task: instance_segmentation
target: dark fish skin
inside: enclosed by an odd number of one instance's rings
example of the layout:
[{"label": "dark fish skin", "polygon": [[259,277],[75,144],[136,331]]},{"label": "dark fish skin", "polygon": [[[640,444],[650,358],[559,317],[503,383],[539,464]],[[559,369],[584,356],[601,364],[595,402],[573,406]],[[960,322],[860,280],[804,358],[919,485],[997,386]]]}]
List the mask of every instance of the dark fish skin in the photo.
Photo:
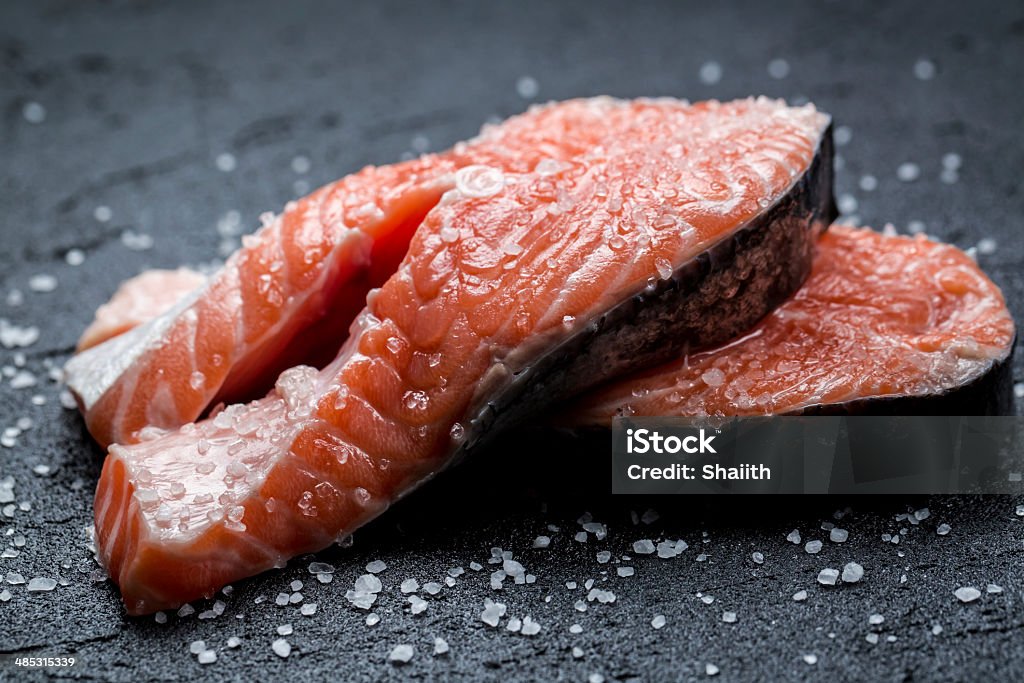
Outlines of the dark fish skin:
[{"label": "dark fish skin", "polygon": [[1016,337],[1006,357],[1001,360],[993,361],[987,370],[968,383],[939,393],[917,396],[900,396],[868,397],[840,403],[815,405],[789,414],[804,415],[890,415],[1003,416],[1015,414],[1013,387],[1012,364]]},{"label": "dark fish skin", "polygon": [[511,429],[536,418],[546,408],[611,379],[679,357],[684,351],[717,346],[747,331],[801,287],[810,273],[816,239],[838,215],[833,194],[833,149],[831,125],[824,132],[811,164],[784,195],[766,210],[678,268],[672,276],[622,302],[577,333],[565,339],[527,367],[511,368],[512,376],[504,390],[491,394],[491,399],[468,413],[477,416],[469,421],[467,437],[455,459],[486,446]]}]

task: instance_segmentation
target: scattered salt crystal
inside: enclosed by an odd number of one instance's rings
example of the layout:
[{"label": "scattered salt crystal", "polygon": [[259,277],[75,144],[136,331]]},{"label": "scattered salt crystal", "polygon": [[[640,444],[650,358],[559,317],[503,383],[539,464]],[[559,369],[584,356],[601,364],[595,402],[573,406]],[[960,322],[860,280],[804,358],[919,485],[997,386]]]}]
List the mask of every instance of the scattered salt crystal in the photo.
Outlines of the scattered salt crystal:
[{"label": "scattered salt crystal", "polygon": [[236,168],[237,164],[236,159],[232,153],[225,152],[218,155],[215,160],[215,164],[218,169],[223,172],[231,172]]},{"label": "scattered salt crystal", "polygon": [[11,600],[12,596],[9,590],[5,589],[2,591],[0,591],[0,602],[7,602]]},{"label": "scattered salt crystal", "polygon": [[541,626],[529,616],[523,618],[521,632],[522,635],[530,636],[535,635],[541,631]]},{"label": "scattered salt crystal", "polygon": [[837,207],[842,214],[851,214],[857,211],[859,204],[856,198],[852,195],[848,193],[842,193],[837,199]]},{"label": "scattered salt crystal", "polygon": [[450,648],[446,640],[439,637],[435,637],[434,642],[433,654],[436,656],[447,654],[449,652]]},{"label": "scattered salt crystal", "polygon": [[844,529],[836,527],[830,530],[830,541],[837,543],[843,543],[847,541],[848,537],[848,532]]},{"label": "scattered salt crystal", "polygon": [[822,546],[822,542],[819,540],[814,540],[808,542],[805,546],[805,551],[810,554],[816,554],[821,551]]},{"label": "scattered salt crystal", "polygon": [[633,567],[629,566],[621,566],[617,568],[617,573],[619,577],[629,577],[634,575],[635,571]]},{"label": "scattered salt crystal", "polygon": [[916,164],[912,162],[906,162],[899,165],[897,169],[897,177],[900,181],[907,182],[912,182],[917,180],[920,176],[920,167]]},{"label": "scattered salt crystal", "polygon": [[596,557],[598,564],[605,564],[609,562],[611,558],[611,551],[599,551]]},{"label": "scattered salt crystal", "polygon": [[120,238],[123,245],[127,248],[134,251],[144,251],[153,247],[154,241],[151,235],[144,233],[136,233],[134,230],[126,229],[121,234]]},{"label": "scattered salt crystal", "polygon": [[931,633],[936,636],[942,633],[944,629],[941,625],[937,624],[934,624],[931,630]]},{"label": "scattered salt crystal", "polygon": [[796,529],[794,529],[787,535],[786,540],[794,544],[799,544],[801,541],[801,533]]},{"label": "scattered salt crystal", "polygon": [[869,624],[874,625],[879,625],[885,622],[885,617],[881,614],[876,613],[869,616],[868,620]]},{"label": "scattered salt crystal", "polygon": [[28,583],[27,590],[31,592],[40,591],[52,591],[56,586],[58,582],[54,579],[46,577],[37,577],[31,579]]},{"label": "scattered salt crystal", "polygon": [[481,615],[481,620],[490,626],[495,627],[497,626],[501,617],[505,615],[507,608],[505,604],[492,602],[490,599],[485,599],[485,608]]},{"label": "scattered salt crystal", "polygon": [[972,602],[980,598],[981,593],[977,588],[971,587],[959,587],[954,592],[955,596],[963,603],[967,603]]},{"label": "scattered salt crystal", "polygon": [[40,124],[46,119],[46,108],[41,104],[34,101],[29,101],[22,106],[22,117],[28,122],[34,124]]},{"label": "scattered salt crystal", "polygon": [[986,590],[987,593],[992,594],[1003,593],[1003,588],[997,584],[991,583],[987,585]]},{"label": "scattered salt crystal", "polygon": [[641,540],[635,541],[632,546],[634,552],[643,555],[655,553],[655,545],[650,539],[642,539]]},{"label": "scattered salt crystal", "polygon": [[282,637],[277,639],[272,642],[272,649],[275,654],[282,658],[287,658],[290,654],[292,649],[290,643]]},{"label": "scattered salt crystal", "polygon": [[938,535],[942,536],[946,535],[950,533],[951,529],[950,525],[946,524],[947,523],[942,523],[937,527],[936,532]]},{"label": "scattered salt crystal", "polygon": [[294,172],[300,174],[308,173],[311,167],[311,163],[309,158],[302,155],[298,155],[291,160],[291,167]]},{"label": "scattered salt crystal", "polygon": [[419,582],[414,578],[409,578],[402,582],[400,586],[400,589],[403,594],[407,594],[412,593],[418,590],[420,586]]},{"label": "scattered salt crystal", "polygon": [[17,585],[24,584],[25,580],[23,576],[19,573],[14,571],[10,571],[6,576],[7,583],[13,585]]},{"label": "scattered salt crystal", "polygon": [[703,595],[699,597],[704,604],[709,604],[709,605],[713,603],[715,599],[714,596],[710,595]]},{"label": "scattered salt crystal", "polygon": [[533,99],[539,94],[539,84],[532,76],[525,75],[516,80],[516,90],[519,96],[524,99]]},{"label": "scattered salt crystal", "polygon": [[804,601],[808,598],[808,594],[806,590],[801,590],[792,595],[792,599],[797,602]]},{"label": "scattered salt crystal", "polygon": [[835,585],[839,577],[839,571],[831,568],[827,568],[820,571],[816,581],[823,585]]},{"label": "scattered salt crystal", "polygon": [[773,78],[778,80],[783,79],[790,73],[790,65],[785,59],[777,58],[769,61],[767,68],[768,74]]},{"label": "scattered salt crystal", "polygon": [[431,595],[435,595],[439,593],[442,589],[441,585],[435,582],[429,582],[423,585],[424,591]]},{"label": "scattered salt crystal", "polygon": [[723,70],[720,64],[714,61],[708,61],[701,66],[699,72],[699,77],[702,83],[709,85],[717,84],[722,78]]},{"label": "scattered salt crystal", "polygon": [[236,636],[232,636],[227,639],[227,646],[230,648],[238,648],[241,644],[241,639]]},{"label": "scattered salt crystal", "polygon": [[815,665],[818,661],[818,657],[814,654],[804,654],[802,657],[803,661],[809,665]]},{"label": "scattered salt crystal", "polygon": [[205,650],[199,653],[197,659],[199,664],[209,664],[213,663],[217,661],[217,656],[215,651],[211,650]]},{"label": "scattered salt crystal", "polygon": [[367,626],[373,626],[380,622],[380,616],[375,613],[371,613],[367,615],[365,622]]},{"label": "scattered salt crystal", "polygon": [[655,615],[651,622],[651,626],[656,630],[661,628],[666,625],[666,619],[664,615],[659,614]]},{"label": "scattered salt crystal", "polygon": [[583,627],[579,624],[572,624],[569,629],[570,633],[577,634],[582,633]]},{"label": "scattered salt crystal", "polygon": [[333,573],[335,570],[334,566],[323,562],[311,562],[308,568],[309,573],[316,575]]},{"label": "scattered salt crystal", "polygon": [[728,623],[735,623],[737,620],[737,614],[734,612],[727,611],[723,613],[722,618],[723,622]]},{"label": "scattered salt crystal", "polygon": [[879,641],[879,635],[876,633],[868,633],[865,637],[866,641],[871,644],[877,644]]},{"label": "scattered salt crystal", "polygon": [[204,640],[196,640],[191,643],[189,648],[191,654],[198,654],[206,650],[206,646]]},{"label": "scattered salt crystal", "polygon": [[980,240],[977,244],[978,253],[985,255],[992,255],[997,251],[998,245],[995,239],[987,237]]},{"label": "scattered salt crystal", "polygon": [[711,663],[707,663],[705,667],[705,671],[706,675],[710,677],[718,675],[720,671],[719,667]]},{"label": "scattered salt crystal", "polygon": [[374,574],[364,574],[357,578],[355,582],[355,590],[370,593],[379,593],[382,589],[382,583]]},{"label": "scattered salt crystal", "polygon": [[366,571],[372,574],[382,573],[387,567],[387,566],[383,561],[379,560],[374,560],[366,565]]},{"label": "scattered salt crystal", "polygon": [[418,596],[413,595],[408,599],[411,606],[410,610],[413,615],[419,614],[426,610],[428,606],[427,602]]},{"label": "scattered salt crystal", "polygon": [[542,535],[535,538],[533,544],[533,548],[547,548],[550,546],[551,538],[547,536]]},{"label": "scattered salt crystal", "polygon": [[930,59],[922,58],[915,62],[913,69],[913,73],[916,79],[924,81],[931,80],[936,75],[936,66]]},{"label": "scattered salt crystal", "polygon": [[588,539],[588,534],[584,531],[580,531],[575,534],[574,539],[576,542],[586,543]]},{"label": "scattered salt crystal", "polygon": [[190,604],[186,603],[177,611],[177,615],[179,618],[188,616],[195,613],[195,609]]},{"label": "scattered salt crystal", "polygon": [[316,613],[318,607],[317,603],[307,603],[302,605],[300,609],[300,613],[305,616],[311,616]]},{"label": "scattered salt crystal", "polygon": [[752,554],[752,560],[757,564],[763,564],[765,559],[763,553],[756,551]]}]

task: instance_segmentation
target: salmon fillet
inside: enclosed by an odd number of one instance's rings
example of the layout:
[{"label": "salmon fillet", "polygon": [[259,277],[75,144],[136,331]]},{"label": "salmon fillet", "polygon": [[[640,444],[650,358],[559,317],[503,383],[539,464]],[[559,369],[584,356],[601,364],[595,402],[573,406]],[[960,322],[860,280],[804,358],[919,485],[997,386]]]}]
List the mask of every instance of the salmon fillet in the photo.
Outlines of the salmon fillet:
[{"label": "salmon fillet", "polygon": [[[794,108],[766,99],[684,106],[674,101],[616,101],[603,98],[564,105],[593,111],[584,135],[567,130],[533,131],[544,158],[522,170],[477,164],[454,171],[450,188],[424,218],[396,272],[369,295],[336,359],[320,371],[304,365],[283,372],[269,395],[136,444],[111,446],[96,493],[96,529],[100,554],[132,615],[171,608],[344,537],[453,461],[482,448],[502,431],[599,382],[678,355],[684,349],[719,344],[748,328],[796,290],[809,272],[814,239],[833,216],[828,118],[810,107]],[[574,155],[557,149],[573,138],[586,141]]]},{"label": "salmon fillet", "polygon": [[[280,372],[301,362],[321,366],[333,359],[350,325],[365,303],[366,294],[393,273],[405,253],[412,233],[426,214],[455,183],[455,172],[463,168],[471,181],[473,166],[513,173],[540,172],[571,161],[623,124],[611,100],[574,100],[530,110],[497,126],[486,126],[480,136],[449,151],[393,165],[365,168],[288,205],[280,216],[265,215],[262,230],[243,239],[243,245],[205,287],[147,323],[89,349],[96,336],[83,338],[83,351],[70,360],[65,369],[65,381],[79,403],[92,436],[102,445],[135,442],[144,428],[173,429],[196,419],[211,405],[255,398],[269,390]],[[640,106],[636,109],[685,111],[687,104],[676,100]]]},{"label": "salmon fillet", "polygon": [[907,414],[1005,414],[1012,405],[1009,365],[1016,329],[1001,292],[968,255],[953,246],[918,237],[886,235],[867,229],[833,226],[820,239],[811,277],[795,296],[775,310],[745,336],[718,348],[691,354],[654,369],[624,378],[581,398],[560,420],[560,424],[576,427],[609,427],[615,415],[717,416],[852,412],[899,412]]}]

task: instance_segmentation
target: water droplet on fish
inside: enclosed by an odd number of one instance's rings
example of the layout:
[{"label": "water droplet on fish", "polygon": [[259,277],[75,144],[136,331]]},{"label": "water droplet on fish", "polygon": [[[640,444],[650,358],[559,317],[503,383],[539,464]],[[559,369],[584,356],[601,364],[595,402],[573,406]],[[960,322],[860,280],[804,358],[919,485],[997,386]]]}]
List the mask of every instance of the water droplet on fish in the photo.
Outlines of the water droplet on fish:
[{"label": "water droplet on fish", "polygon": [[452,440],[457,443],[461,443],[465,437],[465,429],[463,425],[459,422],[455,422],[450,429],[450,435]]},{"label": "water droplet on fish", "polygon": [[421,391],[408,391],[404,394],[403,399],[404,405],[410,410],[423,410],[427,407],[429,400],[426,394]]}]

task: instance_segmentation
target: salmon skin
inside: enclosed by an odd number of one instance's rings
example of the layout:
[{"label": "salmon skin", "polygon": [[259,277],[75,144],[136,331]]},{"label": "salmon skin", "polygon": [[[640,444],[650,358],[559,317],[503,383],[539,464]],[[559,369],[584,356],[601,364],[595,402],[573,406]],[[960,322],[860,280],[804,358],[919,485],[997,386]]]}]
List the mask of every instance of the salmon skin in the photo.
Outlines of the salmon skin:
[{"label": "salmon skin", "polygon": [[615,415],[724,416],[782,414],[909,414],[1000,415],[1013,413],[1010,365],[1016,330],[1001,292],[969,256],[952,245],[835,225],[820,239],[812,275],[804,287],[742,338],[712,350],[686,356],[649,371],[623,378],[580,399],[558,422],[566,427],[607,429]]},{"label": "salmon skin", "polygon": [[[67,363],[64,379],[80,405],[91,434],[101,445],[136,442],[144,429],[174,429],[198,418],[211,405],[252,399],[267,393],[282,370],[304,363],[321,367],[332,360],[370,289],[380,286],[396,269],[418,224],[445,192],[454,188],[455,172],[475,166],[519,174],[556,167],[569,162],[607,136],[617,117],[604,122],[601,102],[577,100],[553,106],[537,107],[498,126],[486,126],[479,136],[446,152],[388,166],[365,168],[288,205],[280,216],[265,214],[261,231],[243,238],[243,246],[207,284],[158,317],[125,333],[100,317],[79,345],[84,350]],[[673,101],[651,106],[683,111],[687,103]]]},{"label": "salmon skin", "polygon": [[814,240],[832,218],[830,120],[810,106],[795,108],[767,99],[690,104],[661,100],[618,101],[603,98],[556,105],[589,109],[595,116],[573,119],[587,131],[537,130],[530,144],[558,147],[564,139],[590,140],[565,162],[539,163],[521,173],[478,164],[454,172],[453,186],[425,216],[395,274],[369,295],[336,359],[320,371],[304,365],[288,369],[264,399],[228,407],[212,417],[134,444],[111,446],[96,492],[96,529],[99,552],[132,615],[172,608],[344,537],[455,460],[482,447],[494,435],[599,382],[692,349],[718,344],[755,323],[801,284],[810,268]]}]

